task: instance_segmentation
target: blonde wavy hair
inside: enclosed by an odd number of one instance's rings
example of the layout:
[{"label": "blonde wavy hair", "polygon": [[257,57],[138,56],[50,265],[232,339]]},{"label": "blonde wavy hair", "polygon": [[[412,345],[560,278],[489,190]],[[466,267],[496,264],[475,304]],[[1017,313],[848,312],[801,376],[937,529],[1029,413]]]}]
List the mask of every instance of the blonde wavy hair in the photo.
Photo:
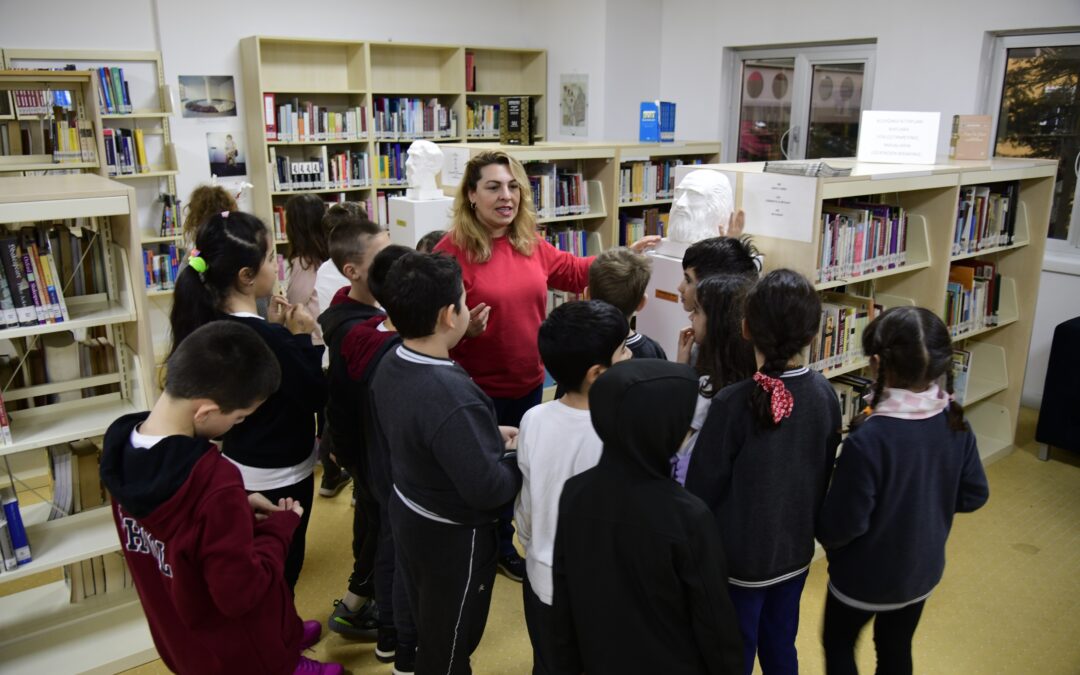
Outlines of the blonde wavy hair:
[{"label": "blonde wavy hair", "polygon": [[451,240],[457,247],[465,251],[470,262],[483,263],[490,259],[492,251],[492,240],[489,229],[478,219],[470,203],[469,193],[477,191],[483,167],[499,163],[507,167],[518,184],[520,196],[517,214],[509,227],[507,237],[512,247],[523,255],[530,256],[537,238],[536,228],[537,218],[527,174],[519,161],[502,151],[484,151],[472,158],[466,165],[462,182],[453,202],[450,234]]}]

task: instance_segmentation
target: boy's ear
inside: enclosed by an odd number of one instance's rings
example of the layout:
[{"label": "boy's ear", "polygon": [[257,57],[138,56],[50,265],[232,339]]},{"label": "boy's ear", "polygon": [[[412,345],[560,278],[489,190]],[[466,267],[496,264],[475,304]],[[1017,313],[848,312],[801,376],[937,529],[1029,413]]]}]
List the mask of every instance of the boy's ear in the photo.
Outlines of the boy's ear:
[{"label": "boy's ear", "polygon": [[351,262],[346,262],[341,271],[344,276],[351,281],[359,280],[360,274],[358,265],[350,261]]},{"label": "boy's ear", "polygon": [[582,389],[589,387],[595,382],[597,378],[607,370],[607,367],[600,364],[595,364],[587,370],[582,382]]},{"label": "boy's ear", "polygon": [[637,306],[634,313],[641,312],[646,305],[648,300],[648,296],[647,293],[643,293],[642,297]]},{"label": "boy's ear", "polygon": [[203,399],[197,403],[193,418],[196,424],[202,424],[206,422],[213,413],[220,413],[221,410],[219,405],[207,399]]},{"label": "boy's ear", "polygon": [[590,290],[588,286],[586,286],[583,291],[582,294],[584,300],[592,300]]},{"label": "boy's ear", "polygon": [[436,329],[443,328],[451,330],[455,327],[455,319],[458,309],[456,305],[447,305],[440,310],[437,318]]}]

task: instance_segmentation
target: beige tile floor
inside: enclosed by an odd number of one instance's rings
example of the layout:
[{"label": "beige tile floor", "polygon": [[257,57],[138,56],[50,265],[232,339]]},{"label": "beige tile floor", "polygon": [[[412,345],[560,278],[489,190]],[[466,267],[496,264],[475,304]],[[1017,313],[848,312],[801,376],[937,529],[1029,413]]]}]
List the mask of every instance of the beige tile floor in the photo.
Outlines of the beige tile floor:
[{"label": "beige tile floor", "polygon": [[[945,578],[929,600],[915,639],[914,650],[916,673],[1077,675],[1080,669],[1080,458],[1059,452],[1046,464],[1035,459],[1034,411],[1022,411],[1016,452],[986,468],[991,486],[991,500],[980,512],[957,517],[950,540]],[[304,571],[298,589],[297,604],[302,617],[324,619],[331,610],[332,600],[343,592],[350,565],[349,537],[351,512],[347,492],[334,499],[318,499],[314,510]],[[521,609],[521,586],[499,576],[485,635],[472,660],[477,675],[529,673],[532,658]],[[798,646],[803,674],[823,673],[820,629],[827,574],[823,559],[813,564],[802,602],[802,614]],[[391,668],[374,660],[373,645],[351,643],[332,633],[313,650],[316,658],[341,661],[353,673],[390,673]],[[861,672],[873,672],[873,645],[866,632],[858,653]],[[146,675],[168,672],[159,661],[128,672]]]}]

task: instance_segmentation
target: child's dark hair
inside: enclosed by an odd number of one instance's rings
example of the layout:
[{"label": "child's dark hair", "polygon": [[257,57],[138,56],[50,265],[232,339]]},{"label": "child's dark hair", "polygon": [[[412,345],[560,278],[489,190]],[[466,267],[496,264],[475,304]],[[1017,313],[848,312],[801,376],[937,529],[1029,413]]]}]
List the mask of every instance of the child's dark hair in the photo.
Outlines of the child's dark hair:
[{"label": "child's dark hair", "polygon": [[281,376],[278,360],[265,342],[252,328],[231,320],[216,320],[195,329],[173,352],[167,360],[164,390],[169,396],[179,399],[209,399],[219,406],[223,414],[266,400],[279,388]]},{"label": "child's dark hair", "polygon": [[363,216],[350,216],[342,217],[338,223],[329,233],[329,256],[340,272],[344,273],[344,267],[348,262],[357,265],[361,264],[365,252],[372,236],[379,234],[382,230],[379,226]]},{"label": "child's dark hair", "polygon": [[[757,370],[770,377],[779,378],[789,361],[803,350],[818,332],[820,323],[821,301],[812,284],[803,275],[788,269],[777,269],[762,277],[748,293],[745,308],[745,318],[753,347],[764,355],[766,362]],[[774,421],[771,406],[771,396],[763,387],[754,386],[751,396],[751,410],[761,427],[767,429],[780,425]]]},{"label": "child's dark hair", "polygon": [[759,253],[749,236],[739,238],[720,236],[699,241],[687,248],[682,263],[683,270],[693,268],[697,281],[718,274],[735,274],[744,275],[752,279],[757,278],[759,271],[757,259]]},{"label": "child's dark hair", "polygon": [[699,374],[707,378],[700,390],[702,396],[710,398],[724,387],[751,376],[757,370],[753,347],[742,335],[742,323],[745,299],[754,282],[745,275],[721,274],[708,277],[699,281],[696,287],[696,311],[703,312],[706,318],[706,332],[695,366]]},{"label": "child's dark hair", "polygon": [[[878,375],[873,387],[873,406],[881,402],[885,386],[903,389],[921,388],[945,376],[945,390],[951,396],[953,392],[953,348],[948,329],[943,321],[931,311],[921,307],[903,306],[889,309],[873,320],[863,332],[862,343],[865,356],[878,358]],[[947,410],[950,428],[961,431],[966,428],[962,407],[952,399]],[[851,426],[862,422],[861,418]]]},{"label": "child's dark hair", "polygon": [[195,245],[206,271],[199,272],[189,263],[180,273],[176,281],[170,320],[173,353],[184,339],[198,328],[221,316],[224,302],[237,280],[239,274],[245,267],[257,274],[269,250],[268,230],[261,220],[254,216],[243,212],[213,215],[198,231]]},{"label": "child's dark hair", "polygon": [[368,269],[367,285],[370,292],[379,304],[385,306],[382,290],[387,274],[394,263],[405,254],[416,253],[411,249],[402,245],[392,244],[384,248],[376,255]]},{"label": "child's dark hair", "polygon": [[629,331],[628,321],[620,310],[609,303],[599,300],[590,300],[566,303],[555,308],[541,325],[538,334],[539,352],[545,367],[558,384],[568,391],[580,392],[587,371],[594,365],[610,367],[613,354],[626,339]]},{"label": "child's dark hair", "polygon": [[368,221],[370,218],[364,205],[358,202],[339,202],[330,205],[326,210],[323,219],[323,227],[326,232],[332,232],[339,224],[354,218],[360,218]]},{"label": "child's dark hair", "polygon": [[651,277],[652,263],[648,257],[625,247],[617,247],[601,252],[589,269],[589,293],[591,298],[608,302],[620,310],[628,320],[637,310],[642,300]]},{"label": "child's dark hair", "polygon": [[416,247],[416,251],[422,253],[428,253],[433,252],[434,248],[438,243],[446,234],[446,230],[435,230],[423,236],[418,242]]},{"label": "child's dark hair", "polygon": [[323,221],[327,205],[318,196],[310,194],[292,195],[285,203],[285,229],[288,242],[284,259],[291,261],[297,258],[304,267],[318,266],[330,257],[327,244],[327,232],[324,228]]},{"label": "child's dark hair", "polygon": [[463,289],[461,268],[454,258],[439,254],[422,254],[411,252],[400,257],[390,268],[381,287],[382,303],[395,327],[403,339],[420,338],[435,334],[439,312],[448,306],[453,306],[455,312],[461,311],[458,305]]}]

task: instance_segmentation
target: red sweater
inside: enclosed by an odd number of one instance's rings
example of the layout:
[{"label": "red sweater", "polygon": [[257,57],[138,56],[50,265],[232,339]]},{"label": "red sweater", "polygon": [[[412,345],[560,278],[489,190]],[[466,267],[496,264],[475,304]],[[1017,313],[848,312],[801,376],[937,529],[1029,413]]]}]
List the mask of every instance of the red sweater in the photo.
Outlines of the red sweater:
[{"label": "red sweater", "polygon": [[[293,512],[277,512],[256,523],[238,469],[202,440],[171,436],[150,450],[135,450],[121,445],[122,433],[115,433],[103,459],[102,474],[114,498],[113,513],[124,556],[132,575],[158,652],[168,668],[177,673],[259,673],[289,675],[294,671],[299,657],[302,626],[283,575],[285,556],[299,519]],[[155,507],[165,482],[180,488]],[[117,422],[126,432],[132,424],[146,417],[144,413]],[[131,512],[152,507],[152,511],[137,518]],[[185,458],[201,451],[201,456],[190,465]],[[127,473],[138,481],[124,484]],[[142,477],[156,468],[153,479]],[[138,466],[156,462],[159,466]]]},{"label": "red sweater", "polygon": [[468,306],[473,307],[482,302],[492,307],[486,331],[477,337],[464,339],[451,353],[485,393],[494,398],[521,398],[543,383],[544,375],[537,345],[537,334],[546,312],[548,287],[580,294],[588,284],[588,271],[594,257],[579,258],[570,253],[557,250],[548,242],[538,237],[531,256],[525,256],[514,250],[506,237],[494,238],[491,258],[485,263],[470,263],[464,251],[455,246],[448,234],[434,249],[453,255],[461,265]]}]

